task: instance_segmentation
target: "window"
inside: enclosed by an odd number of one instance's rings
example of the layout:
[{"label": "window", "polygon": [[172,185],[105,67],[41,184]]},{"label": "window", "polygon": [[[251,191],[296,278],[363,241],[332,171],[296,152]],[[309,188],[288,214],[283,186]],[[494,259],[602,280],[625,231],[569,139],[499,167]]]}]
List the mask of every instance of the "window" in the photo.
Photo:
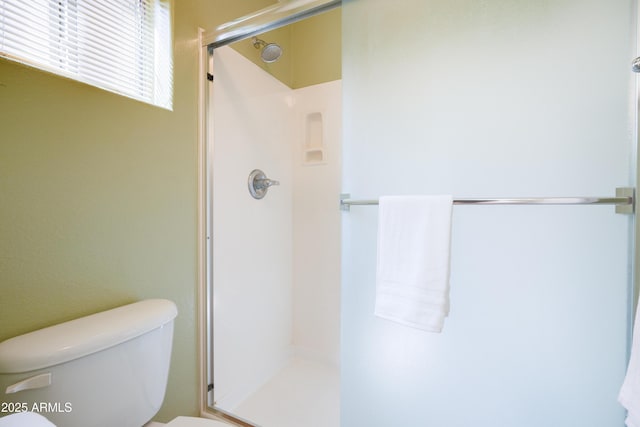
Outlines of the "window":
[{"label": "window", "polygon": [[24,63],[168,109],[172,109],[172,57],[170,0],[0,0],[0,56]]}]

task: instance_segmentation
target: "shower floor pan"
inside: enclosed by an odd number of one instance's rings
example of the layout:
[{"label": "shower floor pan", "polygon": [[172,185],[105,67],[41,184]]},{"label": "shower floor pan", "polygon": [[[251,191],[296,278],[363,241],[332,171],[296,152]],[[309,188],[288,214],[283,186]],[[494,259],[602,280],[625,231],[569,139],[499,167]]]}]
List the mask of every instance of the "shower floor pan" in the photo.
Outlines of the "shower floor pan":
[{"label": "shower floor pan", "polygon": [[238,406],[233,413],[241,418],[249,420],[261,427],[339,427],[340,422],[339,409],[339,384],[340,380],[338,368],[324,363],[299,358],[295,358],[274,377]]}]

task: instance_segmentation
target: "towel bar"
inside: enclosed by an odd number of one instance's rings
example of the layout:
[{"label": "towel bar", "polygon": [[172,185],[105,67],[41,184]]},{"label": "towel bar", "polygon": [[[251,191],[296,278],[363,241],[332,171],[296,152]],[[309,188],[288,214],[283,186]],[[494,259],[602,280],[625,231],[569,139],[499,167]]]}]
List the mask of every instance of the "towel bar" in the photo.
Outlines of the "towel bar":
[{"label": "towel bar", "polygon": [[[539,197],[517,198],[453,198],[453,205],[588,205],[616,205],[616,213],[630,214],[634,213],[635,195],[635,188],[623,187],[625,188],[616,188],[616,197]],[[351,206],[364,205],[378,205],[378,199],[351,199],[349,194],[341,194],[340,206],[342,211],[349,211]]]}]

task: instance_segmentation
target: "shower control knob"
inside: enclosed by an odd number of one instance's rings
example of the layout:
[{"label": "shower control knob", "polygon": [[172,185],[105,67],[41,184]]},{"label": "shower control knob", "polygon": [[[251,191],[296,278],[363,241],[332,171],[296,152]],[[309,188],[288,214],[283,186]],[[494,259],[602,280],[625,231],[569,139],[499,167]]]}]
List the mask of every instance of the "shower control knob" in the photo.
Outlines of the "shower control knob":
[{"label": "shower control knob", "polygon": [[251,172],[248,179],[248,185],[249,191],[252,197],[256,199],[261,199],[265,196],[267,192],[269,187],[280,184],[279,181],[274,180],[267,178],[263,171],[256,169]]}]

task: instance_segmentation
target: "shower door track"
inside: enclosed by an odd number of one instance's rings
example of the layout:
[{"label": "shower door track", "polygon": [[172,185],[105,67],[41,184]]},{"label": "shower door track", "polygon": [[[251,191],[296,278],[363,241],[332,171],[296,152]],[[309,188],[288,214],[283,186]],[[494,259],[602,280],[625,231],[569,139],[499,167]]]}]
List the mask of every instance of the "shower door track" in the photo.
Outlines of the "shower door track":
[{"label": "shower door track", "polygon": [[319,14],[340,6],[343,0],[319,0],[279,2],[273,5],[219,26],[213,31],[202,34],[201,46],[213,49],[255,36]]}]

